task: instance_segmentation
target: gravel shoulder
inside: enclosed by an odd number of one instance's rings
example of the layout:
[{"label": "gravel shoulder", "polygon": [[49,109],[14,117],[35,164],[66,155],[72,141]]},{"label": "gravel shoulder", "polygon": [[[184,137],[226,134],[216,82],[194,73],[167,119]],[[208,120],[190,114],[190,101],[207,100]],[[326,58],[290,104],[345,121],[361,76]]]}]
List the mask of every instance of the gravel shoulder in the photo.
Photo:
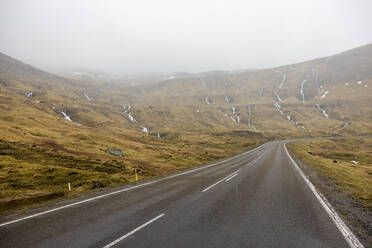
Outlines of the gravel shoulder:
[{"label": "gravel shoulder", "polygon": [[[299,149],[307,149],[310,147],[304,146],[296,146],[296,142],[291,144],[288,144],[289,152],[296,162],[315,186],[328,200],[336,210],[344,221],[359,239],[366,247],[372,247],[372,208],[366,203],[366,199],[360,199],[347,190],[344,190],[337,176],[331,176],[333,174],[325,173],[316,166],[314,166],[315,160],[304,159],[305,153],[301,153]],[[337,164],[342,162],[335,159],[332,162],[337,166]],[[306,154],[315,155],[310,151],[306,150]],[[311,161],[306,163],[304,160]],[[343,183],[348,184],[348,181]],[[319,162],[320,165],[323,162]]]}]

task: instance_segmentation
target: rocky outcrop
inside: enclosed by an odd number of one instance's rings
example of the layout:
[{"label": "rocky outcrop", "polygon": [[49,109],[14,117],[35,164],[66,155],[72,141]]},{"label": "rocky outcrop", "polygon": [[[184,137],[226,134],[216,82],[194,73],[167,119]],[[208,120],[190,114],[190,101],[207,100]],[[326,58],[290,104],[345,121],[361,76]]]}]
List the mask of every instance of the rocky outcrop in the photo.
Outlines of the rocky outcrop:
[{"label": "rocky outcrop", "polygon": [[120,156],[120,157],[125,155],[124,152],[118,149],[107,148],[106,152],[108,153],[116,156]]}]

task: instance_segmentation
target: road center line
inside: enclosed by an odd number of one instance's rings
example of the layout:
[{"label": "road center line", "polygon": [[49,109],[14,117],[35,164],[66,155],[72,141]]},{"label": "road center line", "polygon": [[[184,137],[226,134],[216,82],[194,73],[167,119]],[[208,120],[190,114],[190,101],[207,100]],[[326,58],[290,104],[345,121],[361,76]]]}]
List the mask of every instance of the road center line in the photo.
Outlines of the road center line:
[{"label": "road center line", "polygon": [[225,182],[227,182],[238,175],[238,173],[235,174],[225,180]]},{"label": "road center line", "polygon": [[231,174],[218,181],[210,186],[204,189],[202,192],[205,192],[213,187],[227,179],[235,174],[236,174],[242,169],[240,169]]},{"label": "road center line", "polygon": [[255,159],[247,164],[246,165],[247,167],[254,163],[255,163],[268,151],[266,151],[264,152]]},{"label": "road center line", "polygon": [[[235,172],[224,178],[219,181],[218,181],[210,186],[204,189],[202,192],[205,192],[209,190],[210,189],[223,181],[227,182],[228,181],[234,177],[238,175],[236,174],[242,169],[240,169]],[[248,166],[253,163],[254,163],[266,153],[266,151],[265,151],[254,160],[247,164],[246,166]]]},{"label": "road center line", "polygon": [[104,248],[109,248],[113,246],[130,236],[136,232],[142,229],[153,222],[159,219],[165,215],[163,212],[162,214],[161,214],[147,222],[136,228],[126,234],[115,240],[103,247]]}]

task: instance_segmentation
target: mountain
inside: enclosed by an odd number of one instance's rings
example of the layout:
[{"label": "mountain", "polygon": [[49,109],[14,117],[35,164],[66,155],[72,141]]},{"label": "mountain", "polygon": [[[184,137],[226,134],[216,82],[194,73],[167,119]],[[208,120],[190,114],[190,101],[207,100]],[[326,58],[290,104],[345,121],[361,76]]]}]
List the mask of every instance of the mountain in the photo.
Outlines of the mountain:
[{"label": "mountain", "polygon": [[[140,178],[149,178],[221,158],[243,151],[267,140],[300,137],[371,134],[372,126],[372,84],[372,43],[336,55],[269,69],[256,69],[233,71],[216,71],[199,73],[147,74],[107,80],[79,77],[66,78],[48,73],[0,53],[0,189],[0,210],[7,210],[63,196],[69,196],[98,187],[126,183],[134,180],[134,168],[141,171]],[[115,150],[122,150],[125,156],[115,156]],[[72,182],[73,191],[67,191],[67,182]]]},{"label": "mountain", "polygon": [[[197,123],[198,127],[211,130],[220,128],[235,129],[244,129],[269,133],[269,136],[288,135],[304,136],[338,134],[354,134],[369,130],[372,112],[369,107],[371,94],[372,62],[372,44],[332,56],[271,69],[228,72],[200,73],[187,78],[166,80],[152,85],[140,86],[128,90],[134,93],[133,97],[127,96],[130,101],[139,106],[148,106],[152,105],[164,108],[164,112],[171,113],[174,109],[187,108],[183,110],[182,116],[187,116],[186,120],[179,124],[178,118],[170,118],[153,116],[149,125],[168,126],[172,124],[174,128],[187,129]],[[150,110],[146,109],[137,113],[138,118],[146,120],[142,113],[146,115]]]}]

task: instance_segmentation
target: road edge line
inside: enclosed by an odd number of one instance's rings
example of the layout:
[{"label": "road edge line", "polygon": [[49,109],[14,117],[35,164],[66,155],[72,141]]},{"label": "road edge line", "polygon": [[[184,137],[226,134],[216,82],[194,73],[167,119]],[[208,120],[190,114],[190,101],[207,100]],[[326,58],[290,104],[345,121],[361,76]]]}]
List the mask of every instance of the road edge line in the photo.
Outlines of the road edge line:
[{"label": "road edge line", "polygon": [[170,179],[180,176],[185,175],[201,170],[218,165],[231,160],[248,154],[259,149],[269,142],[265,142],[259,146],[252,149],[244,152],[223,160],[192,169],[181,172],[158,179],[132,186],[124,186],[125,188],[114,191],[96,196],[83,200],[72,203],[33,214],[17,219],[11,220],[0,224],[0,228],[1,227],[15,223],[25,220],[33,218],[64,209],[74,206],[89,202],[103,198],[121,193],[139,188],[156,183]]},{"label": "road edge line", "polygon": [[317,191],[315,187],[297,164],[289,153],[286,146],[285,142],[284,147],[284,148],[287,154],[295,168],[300,175],[304,180],[307,185],[313,193],[317,199],[326,211],[329,216],[344,238],[348,244],[351,248],[364,248],[363,244],[358,240],[358,239],[348,227],[339,216],[336,211],[329,202],[321,193]]}]

